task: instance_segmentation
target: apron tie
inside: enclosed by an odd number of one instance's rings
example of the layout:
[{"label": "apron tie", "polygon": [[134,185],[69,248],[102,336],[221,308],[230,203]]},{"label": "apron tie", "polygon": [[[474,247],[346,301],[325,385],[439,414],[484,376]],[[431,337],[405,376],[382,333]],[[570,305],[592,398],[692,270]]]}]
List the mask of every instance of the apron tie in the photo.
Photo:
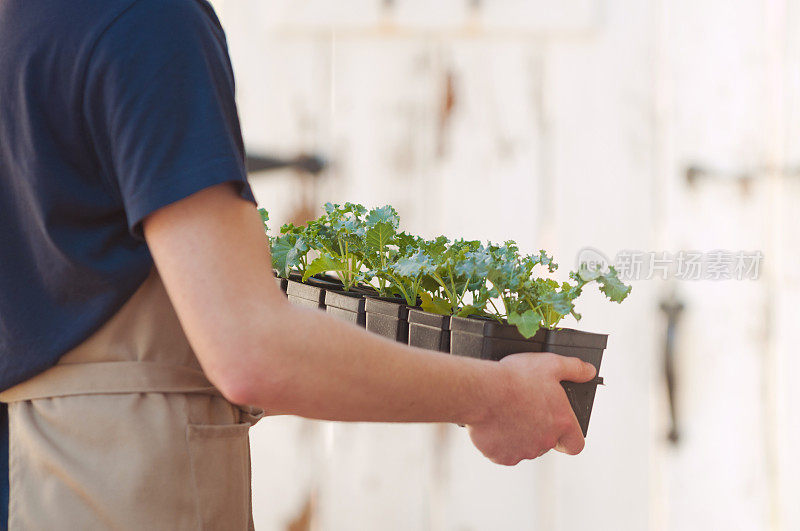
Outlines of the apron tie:
[{"label": "apron tie", "polygon": [[[195,393],[222,396],[200,370],[190,367],[157,362],[126,361],[128,362],[100,362],[59,364],[32,378],[0,393],[0,402],[9,403],[48,398],[82,395],[141,393]],[[240,421],[253,425],[265,415],[262,409],[251,406],[236,406],[240,412]]]},{"label": "apron tie", "polygon": [[124,361],[126,362],[98,362],[63,364],[57,365],[30,379],[0,393],[0,402],[10,403],[20,401],[67,396],[101,394],[146,393],[197,393],[220,394],[199,369],[159,362]]}]

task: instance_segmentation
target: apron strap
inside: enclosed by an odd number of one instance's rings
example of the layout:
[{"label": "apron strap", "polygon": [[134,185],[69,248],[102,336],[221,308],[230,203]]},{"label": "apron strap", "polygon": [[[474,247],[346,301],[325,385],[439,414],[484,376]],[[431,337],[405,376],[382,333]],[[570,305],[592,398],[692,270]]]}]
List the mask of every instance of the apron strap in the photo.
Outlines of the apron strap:
[{"label": "apron strap", "polygon": [[[128,362],[100,362],[59,364],[32,378],[0,393],[0,402],[9,403],[49,398],[83,395],[143,393],[169,393],[222,395],[207,379],[202,371],[191,367],[155,362],[126,361]],[[254,425],[266,414],[263,410],[253,406],[233,405],[240,411],[240,422]]]},{"label": "apron strap", "polygon": [[140,393],[200,393],[220,395],[219,391],[208,381],[202,372],[194,368],[157,362],[102,362],[63,364],[57,365],[28,380],[0,393],[0,402],[8,403],[46,398],[82,395]]}]

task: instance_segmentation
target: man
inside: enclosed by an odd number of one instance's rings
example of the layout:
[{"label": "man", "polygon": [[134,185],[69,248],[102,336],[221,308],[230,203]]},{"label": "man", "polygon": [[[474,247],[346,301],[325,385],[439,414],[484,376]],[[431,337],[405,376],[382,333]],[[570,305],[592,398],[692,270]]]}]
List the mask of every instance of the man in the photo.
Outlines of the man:
[{"label": "man", "polygon": [[249,515],[249,454],[246,429],[263,413],[345,421],[444,422],[465,424],[476,447],[494,462],[510,466],[555,448],[574,455],[585,443],[559,381],[589,381],[594,375],[593,367],[575,359],[546,354],[519,354],[497,363],[453,357],[396,344],[318,312],[289,305],[268,274],[272,261],[244,171],[242,142],[234,100],[234,84],[223,32],[209,4],[202,0],[3,0],[0,7],[0,314],[0,400],[8,404],[10,529],[130,529],[245,528],[252,525]]}]

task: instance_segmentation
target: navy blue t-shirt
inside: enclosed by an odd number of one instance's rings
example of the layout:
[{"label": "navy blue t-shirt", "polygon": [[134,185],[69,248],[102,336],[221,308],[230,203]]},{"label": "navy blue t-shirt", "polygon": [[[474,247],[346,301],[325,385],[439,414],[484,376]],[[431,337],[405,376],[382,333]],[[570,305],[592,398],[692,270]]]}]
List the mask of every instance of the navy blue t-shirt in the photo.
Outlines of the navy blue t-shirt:
[{"label": "navy blue t-shirt", "polygon": [[[91,335],[120,308],[147,276],[153,262],[142,236],[141,221],[155,210],[217,183],[236,182],[243,197],[253,200],[245,175],[243,146],[234,98],[234,81],[223,32],[210,5],[204,0],[1,0],[0,5],[0,323],[0,391],[29,378],[55,364],[61,355]],[[7,435],[5,413],[0,410],[0,452]],[[7,485],[7,456],[0,471],[0,485]],[[4,524],[7,503],[0,503],[0,522]]]}]

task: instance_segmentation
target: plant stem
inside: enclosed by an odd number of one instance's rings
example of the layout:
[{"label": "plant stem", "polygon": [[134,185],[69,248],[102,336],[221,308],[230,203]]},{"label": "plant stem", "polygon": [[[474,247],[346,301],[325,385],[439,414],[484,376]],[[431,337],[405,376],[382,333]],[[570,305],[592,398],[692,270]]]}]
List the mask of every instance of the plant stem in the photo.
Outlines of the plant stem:
[{"label": "plant stem", "polygon": [[452,301],[453,296],[451,292],[447,289],[446,284],[439,274],[435,272],[434,271],[431,275],[440,285],[443,290],[447,296],[448,299]]},{"label": "plant stem", "polygon": [[453,278],[452,264],[448,264],[448,268],[449,278],[452,290],[451,300],[452,312],[455,314],[459,306],[459,303]]}]

